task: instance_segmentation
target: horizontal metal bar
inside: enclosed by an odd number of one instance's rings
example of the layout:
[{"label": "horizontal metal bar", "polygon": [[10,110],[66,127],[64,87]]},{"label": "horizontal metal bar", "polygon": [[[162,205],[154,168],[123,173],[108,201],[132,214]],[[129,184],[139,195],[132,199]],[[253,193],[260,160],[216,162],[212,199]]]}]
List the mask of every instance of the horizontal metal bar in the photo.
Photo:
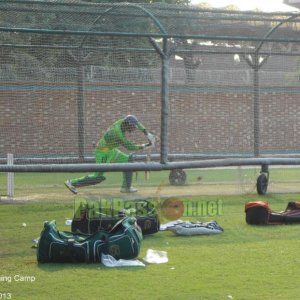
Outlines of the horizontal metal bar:
[{"label": "horizontal metal bar", "polygon": [[[176,9],[172,8],[167,11],[166,14],[160,13],[165,11],[163,8],[157,8],[151,9],[150,7],[149,12],[160,10],[159,19],[171,19],[175,18],[178,19],[201,20],[202,23],[204,20],[217,21],[229,21],[252,22],[282,22],[283,17],[298,16],[297,14],[286,14],[282,13],[278,15],[274,14],[265,15],[247,14],[241,14],[241,11],[237,11],[232,17],[230,14],[219,11],[205,11],[207,10],[201,11],[196,11],[193,9],[189,9],[185,11],[181,10],[179,15]],[[102,12],[98,8],[105,9],[112,7],[111,5],[96,7],[83,6],[84,9],[92,9],[90,10],[77,10],[72,7],[71,9],[65,5],[68,8],[62,9],[61,7],[49,8],[51,7],[42,8],[38,7],[34,8],[26,6],[16,8],[15,6],[11,6],[3,5],[0,1],[0,7],[2,12],[31,13],[49,14],[53,13],[81,15],[85,14],[90,15],[98,15]],[[135,14],[116,12],[115,11],[108,14],[114,18],[118,17],[139,18],[145,18],[145,14],[141,14],[133,13]],[[291,21],[287,20],[287,22],[294,22],[296,23],[300,21],[296,20]],[[145,5],[140,7],[148,9]],[[123,7],[119,5],[117,7]]]},{"label": "horizontal metal bar", "polygon": [[[95,163],[95,156],[86,156],[82,159],[78,157],[57,156],[57,157],[18,157],[14,157],[14,164],[19,165],[54,164],[76,164],[83,163],[87,164],[91,163]],[[254,158],[254,155],[250,153],[233,153],[225,154],[227,153],[220,154],[214,153],[210,154],[206,153],[190,153],[186,154],[178,153],[173,154],[169,154],[167,159],[171,162],[174,161],[179,161],[184,162],[194,160],[198,160],[235,159],[239,159],[243,158],[245,159]],[[281,154],[265,154],[260,157],[263,158],[267,157],[272,158],[300,158],[300,153],[294,152],[293,153]],[[133,162],[145,162],[149,156],[145,154],[133,154]],[[160,161],[160,154],[155,153],[150,155],[150,162]],[[7,157],[0,157],[0,165],[7,163]]]},{"label": "horizontal metal bar", "polygon": [[[14,163],[17,164],[62,164],[95,163],[95,156],[87,156],[83,158],[83,160],[78,157],[68,157],[64,156],[62,157],[52,157],[38,158],[34,157],[30,158],[26,157],[14,157]],[[220,155],[214,154],[197,153],[187,154],[182,154],[169,154],[167,158],[171,161],[197,160],[208,159],[234,158],[247,158],[252,157],[248,154],[218,154]],[[146,161],[149,155],[141,154],[133,154],[133,161],[136,162]],[[150,161],[160,161],[160,154],[156,153],[150,155]],[[0,158],[0,164],[5,164],[8,158]]]},{"label": "horizontal metal bar", "polygon": [[[147,8],[152,6],[156,10],[165,10],[169,12],[171,11],[169,10],[182,12],[201,13],[208,13],[221,14],[223,13],[227,15],[231,14],[238,15],[243,15],[274,16],[285,16],[298,15],[295,8],[295,12],[271,12],[255,11],[251,10],[247,11],[243,11],[220,9],[211,9],[199,8],[195,6],[182,6],[184,5],[170,6],[167,5],[163,6],[156,6],[152,4],[146,5],[139,4],[142,6]],[[41,6],[64,6],[79,7],[89,7],[93,8],[104,7],[112,7],[116,6],[121,7],[125,7],[130,5],[130,3],[112,3],[74,2],[70,6],[70,3],[62,1],[55,1],[23,0],[1,0],[0,3],[3,4],[23,4],[27,6],[30,5]]]},{"label": "horizontal metal bar", "polygon": [[291,42],[296,43],[300,43],[300,39],[288,38],[287,39],[281,38],[263,38],[259,37],[239,36],[222,36],[200,35],[187,35],[181,34],[159,33],[145,33],[123,32],[109,32],[87,31],[61,30],[38,29],[34,28],[14,28],[0,27],[0,32],[15,32],[26,33],[47,34],[70,35],[82,35],[105,36],[132,37],[134,38],[141,37],[166,38],[183,38],[188,39],[211,40],[236,41],[253,41],[276,42],[287,43]]},{"label": "horizontal metal bar", "polygon": [[246,166],[276,165],[300,165],[300,158],[243,158],[239,159],[218,159],[198,161],[182,162],[168,162],[164,164],[152,162],[146,163],[130,163],[100,164],[54,164],[46,165],[42,164],[36,165],[0,165],[0,172],[14,172],[18,173],[35,172],[52,172],[56,173],[63,172],[111,172],[134,171],[158,171],[178,169],[210,168],[221,167]]},{"label": "horizontal metal bar", "polygon": [[[232,14],[249,15],[268,16],[272,15],[283,16],[288,16],[298,14],[295,8],[295,12],[268,12],[248,10],[249,11],[243,11],[231,10],[215,8],[199,8],[196,6],[186,6],[180,5],[174,6],[176,5],[170,6],[167,5],[163,6],[154,6],[155,9],[165,10],[170,14],[170,8],[175,11],[185,12],[185,11],[189,12],[204,13],[217,13]],[[70,6],[70,3],[62,1],[44,1],[34,0],[35,1],[29,0],[1,0],[0,3],[3,4],[18,4],[18,8],[22,4],[26,5],[26,6],[30,5],[41,6]],[[129,6],[131,3],[106,3],[76,2],[72,2],[72,7],[90,7],[94,8],[98,7]],[[153,6],[153,4],[139,4],[145,7]]]},{"label": "horizontal metal bar", "polygon": [[[157,52],[152,48],[136,48],[114,47],[115,48],[108,47],[98,46],[100,47],[84,46],[81,47],[77,46],[70,46],[48,45],[39,45],[35,44],[31,45],[17,44],[0,44],[0,48],[18,48],[22,49],[24,48],[45,49],[49,49],[61,50],[65,49],[78,50],[89,50],[107,52],[117,52],[121,51],[132,52],[153,53]],[[192,54],[213,55],[223,55],[246,54],[251,54],[255,52],[255,49],[237,49],[229,48],[228,51],[222,50],[218,51],[214,50],[215,51],[207,50],[201,50],[179,49],[174,51],[173,54],[187,54],[194,53]],[[300,52],[283,52],[262,51],[258,54],[262,55],[291,56],[299,56]],[[200,48],[204,46],[199,45]]]}]

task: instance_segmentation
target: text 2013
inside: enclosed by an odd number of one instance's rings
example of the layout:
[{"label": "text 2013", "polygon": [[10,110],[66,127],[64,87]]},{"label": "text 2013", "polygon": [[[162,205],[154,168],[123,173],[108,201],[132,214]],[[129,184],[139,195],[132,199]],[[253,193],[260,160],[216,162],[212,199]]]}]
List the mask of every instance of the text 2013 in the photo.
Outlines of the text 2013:
[{"label": "text 2013", "polygon": [[12,299],[12,294],[7,292],[2,293],[1,291],[0,293],[0,300],[5,300]]}]

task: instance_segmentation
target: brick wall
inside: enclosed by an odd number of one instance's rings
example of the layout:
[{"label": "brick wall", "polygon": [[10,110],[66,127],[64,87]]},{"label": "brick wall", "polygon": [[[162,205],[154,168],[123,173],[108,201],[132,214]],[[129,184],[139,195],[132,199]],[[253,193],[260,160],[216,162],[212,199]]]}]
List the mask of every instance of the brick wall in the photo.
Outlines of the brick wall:
[{"label": "brick wall", "polygon": [[[45,84],[38,85],[10,83],[2,85],[0,95],[0,115],[1,133],[0,156],[5,157],[7,153],[13,153],[17,156],[41,156],[78,155],[77,90],[75,85],[67,83],[54,86]],[[177,86],[170,89],[169,141],[170,153],[213,153],[220,154],[225,153],[232,154],[253,152],[253,97],[251,89],[236,87],[210,88],[202,87],[188,88],[184,86]],[[91,155],[98,140],[113,121],[128,114],[134,114],[153,132],[160,136],[160,88],[155,85],[146,87],[135,85],[105,85],[98,86],[90,84],[85,86],[84,96],[85,100],[85,118],[84,122],[85,152]],[[300,151],[300,119],[299,90],[295,89],[275,90],[269,91],[261,91],[260,150],[275,153]],[[143,135],[138,133],[131,137],[136,141],[145,142]],[[160,147],[158,142],[155,150],[159,153]]]}]

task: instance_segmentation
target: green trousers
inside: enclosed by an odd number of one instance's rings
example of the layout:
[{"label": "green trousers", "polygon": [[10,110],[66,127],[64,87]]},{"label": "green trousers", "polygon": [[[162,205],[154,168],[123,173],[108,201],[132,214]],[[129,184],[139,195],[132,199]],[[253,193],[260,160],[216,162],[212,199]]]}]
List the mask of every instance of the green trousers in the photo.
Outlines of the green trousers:
[{"label": "green trousers", "polygon": [[[97,164],[112,163],[126,163],[130,161],[132,156],[128,154],[124,153],[117,149],[113,149],[113,150],[105,152],[100,151],[96,151],[95,155],[96,161]],[[104,180],[105,180],[104,173],[105,172],[96,172],[83,176],[79,178],[72,179],[70,180],[72,184],[76,187],[78,187],[92,185],[99,183]],[[128,189],[131,185],[132,179],[132,172],[123,172],[123,180],[122,187],[128,187]]]}]

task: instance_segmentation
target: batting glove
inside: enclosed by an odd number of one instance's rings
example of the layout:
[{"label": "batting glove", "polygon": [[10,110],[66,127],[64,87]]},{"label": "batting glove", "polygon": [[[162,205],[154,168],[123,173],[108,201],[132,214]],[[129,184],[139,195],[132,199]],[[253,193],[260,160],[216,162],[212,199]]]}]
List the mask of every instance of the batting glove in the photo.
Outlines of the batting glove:
[{"label": "batting glove", "polygon": [[150,143],[144,144],[141,145],[142,149],[144,149],[152,146],[153,145],[149,142]]},{"label": "batting glove", "polygon": [[147,136],[148,139],[150,144],[154,146],[156,141],[156,136],[154,134],[148,133]]}]

